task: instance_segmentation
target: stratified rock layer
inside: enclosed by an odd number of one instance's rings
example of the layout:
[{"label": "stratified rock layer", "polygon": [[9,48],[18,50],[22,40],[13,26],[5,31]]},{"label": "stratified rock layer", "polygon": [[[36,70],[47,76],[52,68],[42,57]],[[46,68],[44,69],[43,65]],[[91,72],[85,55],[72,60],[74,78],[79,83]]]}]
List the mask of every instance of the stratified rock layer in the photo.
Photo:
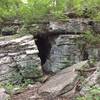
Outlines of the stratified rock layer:
[{"label": "stratified rock layer", "polygon": [[27,36],[18,37],[14,39],[13,35],[12,37],[1,37],[0,40],[0,81],[6,81],[11,79],[15,75],[16,78],[18,76],[16,76],[20,71],[20,74],[24,77],[30,78],[37,77],[42,73],[41,68],[41,63],[40,59],[37,54],[38,54],[38,50],[32,35],[25,35]]},{"label": "stratified rock layer", "polygon": [[49,40],[51,44],[51,47],[49,56],[46,61],[44,65],[43,66],[43,67],[45,71],[46,72],[50,73],[50,72],[54,73],[73,64],[77,63],[84,60],[90,59],[94,59],[99,60],[100,58],[100,47],[95,47],[91,46],[85,49],[86,50],[81,50],[84,52],[82,53],[80,48],[79,46],[83,47],[82,41],[80,40],[77,41],[81,44],[78,44],[76,41],[79,36],[80,38],[80,35],[69,34],[65,34],[65,35],[62,34],[60,35],[49,37]]}]

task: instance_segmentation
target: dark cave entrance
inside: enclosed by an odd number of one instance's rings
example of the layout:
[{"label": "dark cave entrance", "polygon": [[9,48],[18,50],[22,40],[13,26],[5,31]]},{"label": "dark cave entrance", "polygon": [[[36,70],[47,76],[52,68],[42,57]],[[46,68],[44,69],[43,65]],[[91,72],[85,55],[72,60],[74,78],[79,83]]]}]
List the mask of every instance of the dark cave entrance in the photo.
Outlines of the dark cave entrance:
[{"label": "dark cave entrance", "polygon": [[84,49],[83,55],[83,59],[81,60],[85,61],[83,60],[88,60],[89,56],[88,52],[85,50]]},{"label": "dark cave entrance", "polygon": [[38,48],[39,52],[38,56],[40,57],[41,61],[41,65],[45,64],[46,61],[49,56],[51,48],[51,44],[49,40],[48,36],[36,36],[35,38],[35,42]]}]

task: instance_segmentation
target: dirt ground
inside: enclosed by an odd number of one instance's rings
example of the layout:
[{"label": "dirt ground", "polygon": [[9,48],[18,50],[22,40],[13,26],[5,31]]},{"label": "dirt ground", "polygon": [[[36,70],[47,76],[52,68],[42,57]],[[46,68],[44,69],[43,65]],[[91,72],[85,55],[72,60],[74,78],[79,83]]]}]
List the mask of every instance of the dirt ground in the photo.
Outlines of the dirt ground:
[{"label": "dirt ground", "polygon": [[11,95],[11,100],[69,100],[67,98],[63,97],[59,97],[53,98],[49,96],[49,97],[45,95],[46,96],[39,96],[38,93],[38,88],[42,85],[35,85],[37,84],[33,85],[33,86],[26,89],[21,93],[13,95],[12,97]]}]

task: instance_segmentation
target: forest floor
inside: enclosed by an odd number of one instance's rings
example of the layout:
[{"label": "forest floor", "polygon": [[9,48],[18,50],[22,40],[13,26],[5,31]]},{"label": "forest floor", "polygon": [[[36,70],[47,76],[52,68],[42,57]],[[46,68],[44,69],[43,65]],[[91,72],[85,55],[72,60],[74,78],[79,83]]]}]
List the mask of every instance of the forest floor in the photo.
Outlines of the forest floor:
[{"label": "forest floor", "polygon": [[12,96],[11,100],[36,100],[34,99],[38,97],[34,96],[37,94],[37,91],[39,87],[37,86],[38,87],[33,86],[32,88],[28,88],[23,91],[22,93],[16,94]]},{"label": "forest floor", "polygon": [[27,88],[22,92],[18,94],[16,94],[12,96],[11,95],[11,100],[68,100],[64,97],[58,97],[54,99],[53,99],[50,97],[45,97],[47,98],[39,96],[38,94],[38,90],[41,85],[42,84],[35,84],[31,86],[32,87]]}]

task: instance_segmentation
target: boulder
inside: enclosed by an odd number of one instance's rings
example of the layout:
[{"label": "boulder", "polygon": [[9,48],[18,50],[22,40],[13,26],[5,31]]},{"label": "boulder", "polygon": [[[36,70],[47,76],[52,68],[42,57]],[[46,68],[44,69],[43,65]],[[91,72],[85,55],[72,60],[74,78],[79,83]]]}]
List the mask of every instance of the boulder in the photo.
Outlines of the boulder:
[{"label": "boulder", "polygon": [[54,96],[55,96],[66,93],[70,91],[74,88],[76,83],[77,83],[79,75],[75,70],[75,69],[79,68],[77,69],[81,68],[86,65],[88,61],[84,61],[73,65],[70,67],[66,68],[59,72],[48,80],[47,82],[43,84],[44,85],[40,87],[38,91],[39,93],[39,94],[43,95],[49,93],[53,95]]},{"label": "boulder", "polygon": [[0,100],[10,100],[10,96],[4,92],[6,92],[7,91],[3,88],[0,88]]}]

